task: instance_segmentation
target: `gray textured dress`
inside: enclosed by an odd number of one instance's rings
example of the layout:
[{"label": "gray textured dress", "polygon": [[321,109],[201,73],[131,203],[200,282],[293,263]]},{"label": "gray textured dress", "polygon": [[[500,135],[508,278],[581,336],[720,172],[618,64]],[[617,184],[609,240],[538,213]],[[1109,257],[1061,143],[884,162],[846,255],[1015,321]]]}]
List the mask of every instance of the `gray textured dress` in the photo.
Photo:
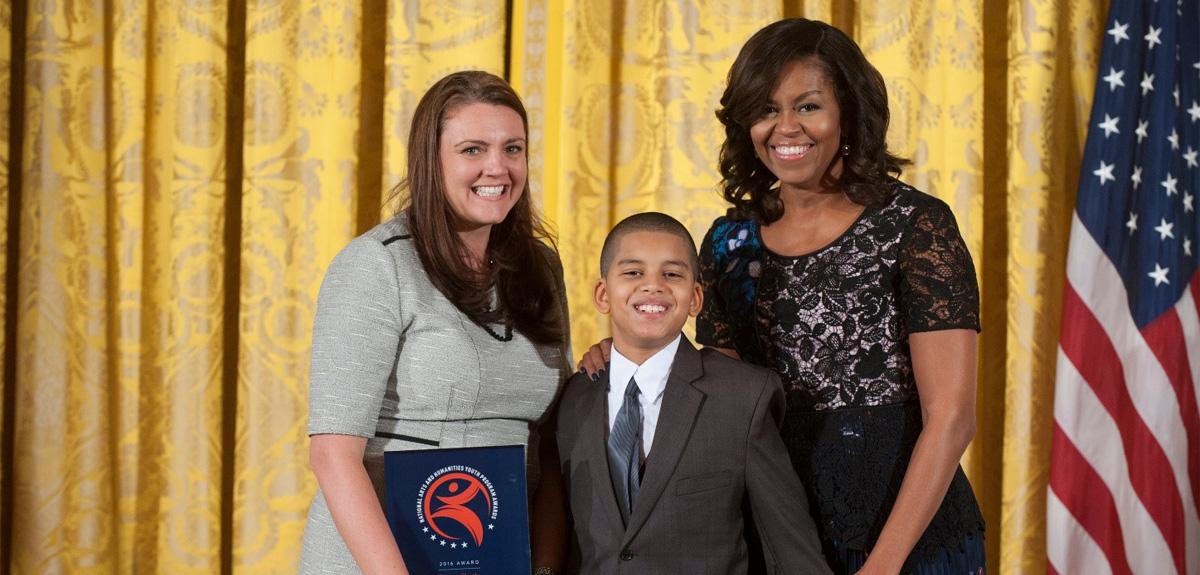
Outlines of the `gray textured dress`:
[{"label": "gray textured dress", "polygon": [[[383,499],[383,451],[519,444],[527,445],[530,486],[538,484],[536,425],[542,421],[570,371],[568,346],[537,346],[514,330],[512,341],[501,342],[465,317],[427,278],[402,215],[380,225],[352,241],[331,263],[320,291],[314,323],[311,364],[309,434],[342,434],[368,438],[364,461],[378,495]],[[323,494],[318,490],[310,508],[304,538],[300,573],[360,573],[333,522]],[[565,294],[557,255],[547,250],[556,271],[562,318],[566,318]]]}]

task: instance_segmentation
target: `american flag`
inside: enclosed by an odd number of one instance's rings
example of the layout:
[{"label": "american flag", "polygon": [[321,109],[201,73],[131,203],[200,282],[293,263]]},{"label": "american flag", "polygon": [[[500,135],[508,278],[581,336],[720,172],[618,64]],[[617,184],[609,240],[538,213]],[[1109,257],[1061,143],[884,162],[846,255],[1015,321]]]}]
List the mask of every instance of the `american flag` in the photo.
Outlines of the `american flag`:
[{"label": "american flag", "polygon": [[1197,198],[1200,160],[1200,0],[1114,0],[1110,6],[1071,233],[1057,369],[1051,467],[1047,507],[1048,573],[1200,574],[1200,413],[1196,404],[1200,379],[1200,288]]}]

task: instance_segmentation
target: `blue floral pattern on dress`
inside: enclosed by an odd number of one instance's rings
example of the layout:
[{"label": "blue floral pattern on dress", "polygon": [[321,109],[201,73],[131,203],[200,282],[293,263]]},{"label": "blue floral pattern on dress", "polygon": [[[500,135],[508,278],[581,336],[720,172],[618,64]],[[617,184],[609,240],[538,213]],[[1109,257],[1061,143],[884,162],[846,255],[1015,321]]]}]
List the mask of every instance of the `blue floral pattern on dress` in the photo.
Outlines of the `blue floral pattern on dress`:
[{"label": "blue floral pattern on dress", "polygon": [[757,230],[757,223],[753,221],[740,221],[722,217],[715,221],[701,248],[701,280],[705,288],[704,306],[697,319],[697,339],[711,346],[735,349],[746,360],[765,366],[765,358],[757,353],[757,348],[746,343],[755,340],[751,326],[723,321],[723,317],[746,317],[753,312],[753,304],[762,267],[761,257],[763,250]]}]

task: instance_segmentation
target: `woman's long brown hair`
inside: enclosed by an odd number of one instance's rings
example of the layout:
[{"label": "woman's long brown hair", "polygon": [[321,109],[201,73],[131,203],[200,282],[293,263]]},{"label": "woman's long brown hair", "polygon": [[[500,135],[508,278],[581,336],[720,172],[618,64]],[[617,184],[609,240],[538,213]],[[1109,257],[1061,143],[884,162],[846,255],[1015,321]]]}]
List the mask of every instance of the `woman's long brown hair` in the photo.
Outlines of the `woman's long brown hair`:
[{"label": "woman's long brown hair", "polygon": [[[514,328],[535,343],[551,344],[563,341],[566,327],[558,308],[558,283],[550,263],[555,243],[533,208],[527,179],[522,194],[503,222],[492,226],[484,265],[477,270],[469,264],[471,257],[454,229],[454,215],[447,201],[439,158],[439,142],[446,118],[454,110],[471,103],[483,103],[507,107],[518,113],[528,134],[527,113],[518,95],[503,79],[479,70],[452,73],[441,79],[425,93],[415,109],[408,144],[407,175],[396,190],[408,194],[401,212],[406,214],[416,250],[431,282],[472,321],[480,325],[511,321]],[[495,285],[500,305],[492,310],[489,288]]]}]

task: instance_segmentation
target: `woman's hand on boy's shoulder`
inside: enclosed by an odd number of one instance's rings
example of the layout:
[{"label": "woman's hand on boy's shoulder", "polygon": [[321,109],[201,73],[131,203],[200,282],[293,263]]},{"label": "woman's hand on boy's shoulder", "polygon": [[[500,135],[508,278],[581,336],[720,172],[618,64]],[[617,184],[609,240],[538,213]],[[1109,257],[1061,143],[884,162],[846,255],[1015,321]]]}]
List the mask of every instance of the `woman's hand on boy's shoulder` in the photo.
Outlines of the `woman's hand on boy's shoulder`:
[{"label": "woman's hand on boy's shoulder", "polygon": [[605,371],[611,355],[612,342],[612,338],[606,338],[591,346],[584,354],[577,366],[580,372],[585,373],[593,381],[599,381],[601,373]]}]

